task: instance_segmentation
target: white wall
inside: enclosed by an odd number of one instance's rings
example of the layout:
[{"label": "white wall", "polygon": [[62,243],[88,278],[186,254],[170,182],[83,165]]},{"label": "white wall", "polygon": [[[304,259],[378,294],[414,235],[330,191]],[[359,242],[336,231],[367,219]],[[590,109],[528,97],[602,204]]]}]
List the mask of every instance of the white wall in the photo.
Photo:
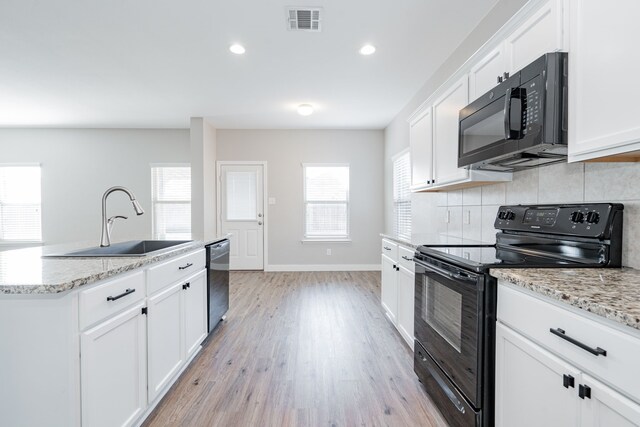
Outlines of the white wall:
[{"label": "white wall", "polygon": [[[217,132],[217,160],[254,161],[268,161],[268,197],[276,197],[276,204],[268,206],[268,258],[269,266],[340,265],[379,265],[379,234],[383,229],[383,177],[380,167],[383,163],[383,132],[379,130],[221,130]],[[352,243],[301,243],[303,235],[303,196],[302,163],[350,163],[350,219]],[[328,248],[332,248],[332,256],[325,255]]]},{"label": "white wall", "polygon": [[112,237],[114,241],[130,239],[151,237],[151,163],[189,163],[189,130],[93,129],[0,129],[0,163],[10,163],[39,162],[42,168],[42,224],[43,238],[46,244],[89,240],[99,244],[101,228],[101,198],[104,191],[111,186],[120,185],[132,190],[146,212],[141,216],[136,216],[125,193],[114,193],[109,197],[108,212],[110,216],[118,214],[128,216],[128,220],[119,220],[114,227]]}]

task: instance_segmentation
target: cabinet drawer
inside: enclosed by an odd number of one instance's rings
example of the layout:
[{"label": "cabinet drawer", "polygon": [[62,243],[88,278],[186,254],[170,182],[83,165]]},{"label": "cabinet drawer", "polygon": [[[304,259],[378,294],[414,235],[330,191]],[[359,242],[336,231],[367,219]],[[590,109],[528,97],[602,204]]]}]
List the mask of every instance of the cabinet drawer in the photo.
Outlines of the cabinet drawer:
[{"label": "cabinet drawer", "polygon": [[398,245],[395,243],[391,241],[386,239],[382,239],[381,250],[382,253],[392,259],[394,262],[397,261],[398,255]]},{"label": "cabinet drawer", "polygon": [[413,260],[414,254],[414,250],[403,246],[398,246],[398,259],[399,265],[403,267],[412,272],[415,272],[415,265]]},{"label": "cabinet drawer", "polygon": [[111,316],[133,304],[144,299],[146,295],[145,289],[144,272],[141,270],[137,272],[108,280],[104,283],[90,288],[79,293],[79,316],[80,328],[83,329]]},{"label": "cabinet drawer", "polygon": [[[633,398],[640,401],[640,370],[637,360],[640,349],[640,338],[622,332],[616,328],[608,326],[577,313],[504,285],[500,285],[498,292],[498,319],[503,323],[520,332],[591,375],[595,376]],[[573,343],[552,333],[550,329],[563,330],[566,337],[576,340],[593,349],[599,348],[606,351],[606,355],[595,355]]]},{"label": "cabinet drawer", "polygon": [[169,260],[150,267],[147,271],[147,290],[149,295],[175,282],[183,279],[192,274],[197,272],[205,267],[205,250],[201,249]]}]

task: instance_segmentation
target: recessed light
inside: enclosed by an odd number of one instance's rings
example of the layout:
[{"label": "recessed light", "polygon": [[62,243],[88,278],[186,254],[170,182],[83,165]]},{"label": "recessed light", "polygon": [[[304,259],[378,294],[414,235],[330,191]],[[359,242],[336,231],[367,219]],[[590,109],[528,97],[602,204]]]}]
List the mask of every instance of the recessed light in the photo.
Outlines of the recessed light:
[{"label": "recessed light", "polygon": [[376,49],[373,45],[367,44],[360,48],[359,52],[361,55],[365,55],[365,56],[373,54],[376,50]]},{"label": "recessed light", "polygon": [[297,109],[298,114],[305,116],[311,115],[314,111],[314,109],[312,105],[308,104],[300,104]]},{"label": "recessed light", "polygon": [[234,44],[230,46],[229,49],[232,53],[239,55],[244,54],[246,50],[245,49],[242,45],[238,44]]}]

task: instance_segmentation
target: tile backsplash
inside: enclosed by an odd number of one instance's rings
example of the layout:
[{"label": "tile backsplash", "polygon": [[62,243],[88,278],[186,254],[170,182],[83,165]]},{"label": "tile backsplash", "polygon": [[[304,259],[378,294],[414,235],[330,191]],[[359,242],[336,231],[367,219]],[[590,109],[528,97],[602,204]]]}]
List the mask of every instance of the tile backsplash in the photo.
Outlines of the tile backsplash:
[{"label": "tile backsplash", "polygon": [[512,182],[503,183],[447,192],[431,193],[413,193],[412,198],[412,219],[413,233],[441,233],[494,243],[496,230],[492,227],[499,206],[505,204],[528,204],[599,202],[616,202],[624,204],[623,265],[640,269],[640,184],[640,163],[563,163],[514,173]]}]

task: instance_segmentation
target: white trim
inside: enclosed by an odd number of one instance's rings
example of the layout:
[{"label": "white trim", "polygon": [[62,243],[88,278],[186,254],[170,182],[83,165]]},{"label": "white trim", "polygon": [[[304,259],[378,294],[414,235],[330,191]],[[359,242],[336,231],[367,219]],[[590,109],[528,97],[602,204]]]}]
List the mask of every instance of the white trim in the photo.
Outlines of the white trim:
[{"label": "white trim", "polygon": [[222,229],[221,194],[221,167],[229,165],[234,166],[248,165],[250,166],[261,165],[263,170],[263,205],[262,209],[263,215],[263,270],[267,272],[268,262],[268,228],[269,224],[268,201],[268,161],[216,161],[216,169],[215,173],[216,179],[216,226],[217,234],[222,234]]},{"label": "white trim", "polygon": [[181,163],[150,163],[150,168],[157,167],[187,167],[191,168],[191,163],[189,162],[185,162]]},{"label": "white trim", "polygon": [[315,265],[299,264],[294,264],[292,265],[268,265],[265,267],[265,271],[270,272],[288,272],[307,271],[381,271],[381,264],[319,264]]},{"label": "white trim", "polygon": [[325,238],[320,238],[316,239],[310,238],[306,238],[308,239],[303,239],[302,238],[301,243],[305,244],[308,243],[352,243],[352,239],[343,239],[335,238],[337,239]]}]

